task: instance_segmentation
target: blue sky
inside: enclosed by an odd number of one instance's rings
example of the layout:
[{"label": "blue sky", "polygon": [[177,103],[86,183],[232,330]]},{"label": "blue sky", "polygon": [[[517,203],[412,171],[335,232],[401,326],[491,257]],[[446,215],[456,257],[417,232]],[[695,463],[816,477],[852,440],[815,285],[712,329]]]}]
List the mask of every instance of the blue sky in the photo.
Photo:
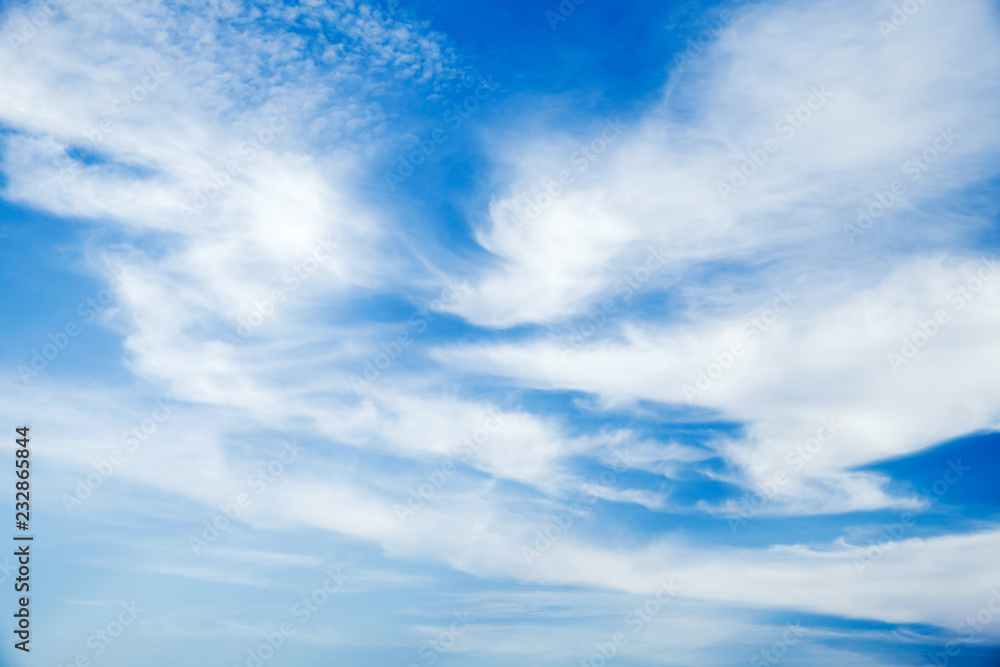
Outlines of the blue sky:
[{"label": "blue sky", "polygon": [[[1000,454],[998,179],[1000,172],[1000,18],[995,3],[921,1],[544,3],[57,0],[4,3],[0,18],[0,411],[8,428],[30,424],[33,448],[33,656],[2,644],[0,665],[448,666],[928,665],[995,666],[1000,658]],[[10,558],[0,563],[6,610],[14,607]]]}]

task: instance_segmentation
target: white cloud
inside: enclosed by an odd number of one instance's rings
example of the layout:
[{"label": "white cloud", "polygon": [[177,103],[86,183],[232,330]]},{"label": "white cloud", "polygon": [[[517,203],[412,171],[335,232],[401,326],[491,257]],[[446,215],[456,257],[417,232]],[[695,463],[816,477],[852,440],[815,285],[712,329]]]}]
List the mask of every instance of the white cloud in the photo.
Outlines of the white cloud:
[{"label": "white cloud", "polygon": [[[513,196],[497,195],[490,225],[476,237],[497,258],[451,312],[488,327],[558,323],[615,294],[615,281],[644,261],[650,245],[669,244],[673,257],[642,294],[673,297],[635,321],[624,316],[564,361],[552,340],[438,347],[432,372],[395,367],[392,387],[358,397],[349,387],[353,349],[373,349],[368,328],[322,315],[357,290],[422,282],[389,259],[385,214],[352,196],[352,175],[365,158],[358,145],[379,134],[379,96],[399,77],[436,91],[465,76],[441,38],[419,26],[370,23],[368,6],[266,12],[245,18],[337,26],[348,38],[324,46],[318,61],[292,30],[266,36],[247,22],[232,24],[200,11],[175,17],[158,3],[73,4],[19,50],[0,54],[0,122],[13,130],[2,143],[8,198],[61,215],[95,219],[119,229],[132,243],[95,253],[95,264],[132,271],[108,324],[122,334],[128,366],[139,380],[185,402],[186,409],[140,450],[121,478],[215,506],[239,490],[249,458],[235,449],[248,429],[301,430],[324,443],[397,459],[410,470],[367,477],[317,446],[308,465],[290,469],[244,518],[252,527],[303,526],[334,531],[378,545],[393,557],[442,562],[475,575],[643,592],[656,577],[674,575],[694,599],[950,626],[989,590],[998,531],[905,540],[887,554],[877,578],[857,575],[853,563],[865,550],[844,544],[712,550],[665,537],[639,549],[595,536],[594,526],[563,537],[530,568],[520,552],[578,486],[567,460],[577,455],[603,459],[635,438],[638,468],[673,478],[708,455],[688,446],[652,443],[626,432],[579,438],[565,422],[513,407],[454,482],[403,526],[395,511],[421,466],[441,462],[451,443],[482,428],[490,401],[439,390],[466,370],[509,376],[522,386],[588,392],[613,406],[640,401],[687,405],[684,390],[784,288],[800,298],[689,406],[747,424],[747,437],[712,443],[751,486],[765,480],[829,418],[844,427],[782,492],[774,511],[808,513],[911,506],[914,499],[889,496],[878,477],[851,470],[880,459],[907,454],[969,431],[997,428],[1000,385],[993,375],[1000,280],[989,282],[960,309],[948,296],[980,269],[958,234],[983,223],[945,218],[938,199],[975,185],[996,154],[997,21],[989,3],[927,4],[901,33],[883,41],[875,22],[888,9],[859,3],[786,4],[752,11],[620,137],[522,231],[503,209],[518,209]],[[125,392],[98,393],[41,377],[32,388],[4,385],[4,412],[53,422],[50,455],[73,474],[107,451],[143,412]],[[894,210],[852,247],[841,228],[876,191],[905,176],[904,162],[949,126],[960,136]],[[509,152],[527,155],[512,192],[575,165],[569,140],[521,143]],[[92,149],[85,143],[113,107],[159,65],[169,74]],[[723,200],[716,186],[744,156],[779,135],[782,146],[746,184]],[[894,371],[885,356],[943,307],[951,319],[911,361]],[[277,288],[287,298],[245,343],[226,349],[222,341]],[[262,578],[205,566],[155,565],[154,572],[262,586]],[[813,119],[783,137],[774,120],[808,102],[814,86],[829,89],[829,100],[814,99]],[[340,251],[295,285],[282,279],[329,236]],[[670,497],[608,485],[598,495],[660,510]],[[902,225],[910,217],[946,221],[920,239]],[[267,128],[275,137],[250,158],[239,146]],[[288,555],[243,554],[253,563],[305,564]],[[215,197],[211,179],[232,160],[242,160]],[[207,205],[186,219],[181,210],[201,189]],[[289,127],[278,132],[269,123],[287,106]],[[19,17],[11,12],[0,37],[17,33]],[[953,251],[930,255],[927,238]],[[720,273],[721,259],[748,268]],[[530,494],[512,492],[510,481],[531,487]]]}]

